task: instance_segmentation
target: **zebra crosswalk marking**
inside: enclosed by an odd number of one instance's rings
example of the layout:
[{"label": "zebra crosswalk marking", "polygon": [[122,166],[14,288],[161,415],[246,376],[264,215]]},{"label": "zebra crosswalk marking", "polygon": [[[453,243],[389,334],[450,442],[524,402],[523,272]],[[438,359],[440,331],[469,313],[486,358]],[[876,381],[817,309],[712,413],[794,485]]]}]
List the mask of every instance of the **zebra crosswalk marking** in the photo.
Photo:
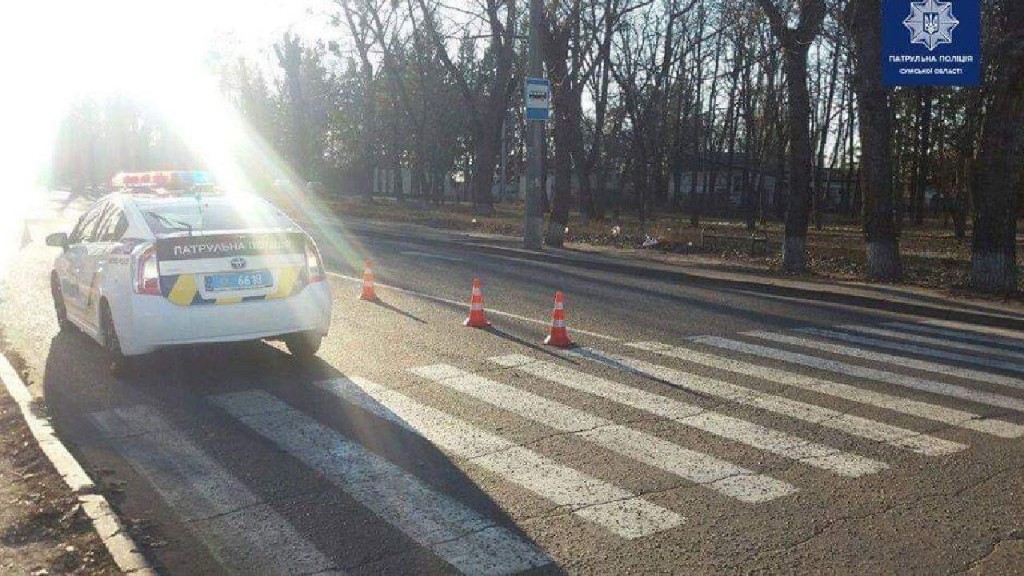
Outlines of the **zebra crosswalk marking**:
[{"label": "zebra crosswalk marking", "polygon": [[[872,351],[862,348],[841,345],[814,339],[763,331],[744,332],[743,335],[773,342],[799,346],[829,353],[890,364],[904,368],[908,368],[960,378],[1000,384],[1016,388],[1024,388],[1024,382],[1020,379],[982,371],[956,367],[918,359]],[[816,335],[820,337],[831,337],[830,331],[817,331]]]},{"label": "zebra crosswalk marking", "polygon": [[462,572],[469,574],[511,574],[549,564],[551,559],[534,545],[450,497],[434,490],[402,469],[263,391],[247,391],[214,396],[212,401],[253,430],[318,472],[376,515]]},{"label": "zebra crosswalk marking", "polygon": [[1003,337],[1019,346],[1024,346],[1024,332],[1020,331],[989,326],[983,326],[955,321],[932,319],[920,320],[920,324],[991,336],[999,336]]},{"label": "zebra crosswalk marking", "polygon": [[948,396],[992,406],[1024,412],[1024,400],[990,392],[975,390],[958,385],[866,367],[745,342],[714,336],[691,337],[693,342],[805,366],[822,370],[885,383],[931,393]]},{"label": "zebra crosswalk marking", "polygon": [[297,532],[291,524],[232,474],[217,463],[184,434],[179,431],[157,411],[147,405],[136,405],[90,414],[91,418],[111,446],[152,485],[159,495],[184,521],[185,525],[208,550],[223,570],[231,574],[284,573],[323,573],[333,570],[333,563]]},{"label": "zebra crosswalk marking", "polygon": [[634,358],[589,350],[590,355],[601,361],[624,367],[629,370],[653,378],[702,394],[753,407],[843,432],[847,434],[905,449],[921,454],[931,456],[947,455],[966,449],[964,445],[823,407],[769,394],[722,381],[704,377]]},{"label": "zebra crosswalk marking", "polygon": [[[795,330],[801,333],[819,337],[931,357],[952,362],[965,362],[979,364],[1014,372],[1024,372],[1024,366],[1010,362],[935,349],[922,346],[890,342],[885,340],[835,331],[809,328]],[[963,378],[994,382],[1016,388],[1024,389],[1024,381],[1019,378],[911,358],[875,352],[864,349],[839,346],[836,350],[844,350],[851,355],[868,356],[875,360],[885,357],[889,357],[889,362],[911,368]],[[781,335],[772,333],[772,337]]]},{"label": "zebra crosswalk marking", "polygon": [[423,378],[436,382],[461,393],[561,431],[574,432],[610,425],[610,421],[546,398],[469,373],[450,365],[440,364],[413,368],[409,371]]},{"label": "zebra crosswalk marking", "polygon": [[[548,363],[544,363],[525,356],[513,355],[494,360],[504,365],[518,368],[556,383],[591,394],[672,420],[682,425],[698,429],[739,443],[845,476],[854,477],[877,472],[887,467],[886,464],[856,455],[850,454],[750,422],[711,411],[670,398]],[[571,353],[607,363],[607,359],[586,349],[576,349]]]},{"label": "zebra crosswalk marking", "polygon": [[[997,356],[1024,361],[1024,352],[1017,352],[976,344],[971,344],[943,338],[938,338],[870,326],[858,325],[843,325],[836,327],[843,330],[878,336],[885,338],[959,349],[991,356]],[[1024,367],[1017,365],[1014,371],[1024,371]]]},{"label": "zebra crosswalk marking", "polygon": [[[446,365],[415,368],[417,374],[458,390],[470,390],[474,397],[555,429],[573,433],[577,437],[633,459],[746,502],[764,502],[795,492],[796,488],[786,483],[753,472],[712,456],[688,449],[649,434],[618,425],[611,421],[591,415],[589,421],[592,425],[584,429],[565,425],[563,419],[550,417],[560,409],[571,415],[576,409],[546,399]],[[583,420],[577,417],[571,420],[573,424]],[[537,410],[538,405],[552,410]]]},{"label": "zebra crosswalk marking", "polygon": [[992,335],[985,335],[963,330],[952,329],[920,324],[901,322],[888,322],[883,325],[917,333],[930,334],[974,342],[993,345],[1013,348],[1024,351],[1024,342],[1014,339]]},{"label": "zebra crosswalk marking", "polygon": [[633,342],[625,345],[635,348],[660,354],[713,368],[753,377],[850,401],[977,431],[1005,438],[1015,438],[1024,436],[1024,426],[1000,420],[984,418],[978,414],[891,395],[815,377],[688,349],[655,342]]},{"label": "zebra crosswalk marking", "polygon": [[[563,465],[526,447],[518,446],[503,438],[462,421],[443,411],[422,404],[405,395],[364,378],[353,377],[328,380],[318,383],[321,388],[376,415],[386,411],[393,414],[388,420],[401,420],[405,428],[412,430],[434,444],[451,453],[485,469],[514,484],[518,485],[619,536],[630,539],[638,538],[679,526],[685,521],[683,517],[615,485]],[[483,447],[491,447],[492,451],[480,452]]]}]

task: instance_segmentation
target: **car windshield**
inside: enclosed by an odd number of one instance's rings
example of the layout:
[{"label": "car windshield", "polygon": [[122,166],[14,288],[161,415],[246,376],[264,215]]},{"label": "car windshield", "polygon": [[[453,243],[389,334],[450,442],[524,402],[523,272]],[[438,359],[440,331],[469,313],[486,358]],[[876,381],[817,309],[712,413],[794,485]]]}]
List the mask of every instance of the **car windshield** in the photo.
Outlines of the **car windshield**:
[{"label": "car windshield", "polygon": [[207,230],[234,230],[256,228],[270,228],[291,227],[290,220],[273,207],[259,200],[245,201],[229,201],[222,198],[197,200],[190,198],[168,202],[150,203],[140,206],[143,215],[153,234],[164,234],[176,232],[197,232]]}]

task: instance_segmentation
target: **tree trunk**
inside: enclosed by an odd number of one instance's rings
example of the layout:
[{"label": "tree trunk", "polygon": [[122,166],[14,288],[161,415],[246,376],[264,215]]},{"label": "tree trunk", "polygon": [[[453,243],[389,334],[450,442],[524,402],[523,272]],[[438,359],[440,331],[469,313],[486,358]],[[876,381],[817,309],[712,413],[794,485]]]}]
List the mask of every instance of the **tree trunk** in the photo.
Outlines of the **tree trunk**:
[{"label": "tree trunk", "polygon": [[963,155],[963,164],[955,170],[957,175],[952,196],[945,208],[949,211],[953,224],[955,238],[959,240],[966,239],[967,206],[970,195],[971,177],[973,173],[972,166],[972,155]]},{"label": "tree trunk", "polygon": [[813,158],[809,129],[810,115],[809,92],[807,82],[807,64],[809,48],[817,35],[826,14],[825,0],[799,0],[800,16],[796,29],[788,28],[786,15],[770,0],[757,0],[769,19],[773,33],[782,45],[789,103],[788,129],[790,142],[789,175],[789,204],[787,208],[782,259],[784,271],[792,273],[804,272],[807,268],[806,240],[809,215]]},{"label": "tree trunk", "polygon": [[867,247],[867,276],[872,279],[897,280],[902,274],[893,196],[892,151],[893,125],[886,93],[877,71],[877,64],[881,59],[881,33],[877,24],[881,17],[881,0],[853,0],[849,7],[846,16],[856,50],[854,84],[860,108],[859,132],[861,141],[860,183],[863,211],[863,226]]},{"label": "tree trunk", "polygon": [[472,173],[472,198],[475,215],[489,215],[493,213],[493,196],[492,191],[500,144],[500,124],[501,116],[495,116],[488,114],[481,120],[474,146]]},{"label": "tree trunk", "polygon": [[1018,272],[1016,257],[1016,222],[1019,206],[1019,193],[1021,181],[1021,153],[1024,146],[1024,4],[1017,0],[1003,0],[1002,5],[1002,28],[996,36],[1002,39],[994,53],[992,78],[987,85],[991,90],[991,100],[987,109],[977,163],[973,172],[973,195],[974,199],[971,286],[979,291],[1007,293],[1017,292]]},{"label": "tree trunk", "polygon": [[554,117],[554,163],[553,167],[554,177],[551,212],[549,223],[545,236],[545,242],[548,246],[561,247],[564,241],[565,231],[568,221],[571,198],[571,161],[573,128],[569,111],[565,109],[565,104],[554,99],[553,103],[555,110]]},{"label": "tree trunk", "polygon": [[826,143],[828,137],[839,68],[840,46],[834,45],[832,59],[824,109],[818,132],[817,151],[814,176],[814,225],[817,230],[822,230],[824,226],[824,216],[825,202],[829,192],[828,187],[824,186],[826,169],[824,160]]},{"label": "tree trunk", "polygon": [[783,247],[783,268],[785,272],[800,273],[807,270],[806,238],[808,227],[813,159],[808,124],[810,115],[809,96],[807,84],[807,66],[808,46],[794,42],[784,49],[784,64],[786,72],[789,101],[789,115],[788,126],[790,142],[789,175],[789,201],[785,223],[785,239]]},{"label": "tree trunk", "polygon": [[929,176],[931,140],[932,108],[933,104],[932,87],[921,87],[920,142],[918,147],[917,164],[917,169],[913,202],[913,221],[915,225],[923,224],[925,197]]}]

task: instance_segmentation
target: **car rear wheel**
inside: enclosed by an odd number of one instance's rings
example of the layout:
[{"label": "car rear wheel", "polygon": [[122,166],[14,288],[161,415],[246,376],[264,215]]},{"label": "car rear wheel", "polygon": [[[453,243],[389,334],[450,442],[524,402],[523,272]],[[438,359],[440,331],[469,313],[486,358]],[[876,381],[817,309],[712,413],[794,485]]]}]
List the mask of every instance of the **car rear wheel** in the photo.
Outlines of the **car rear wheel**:
[{"label": "car rear wheel", "polygon": [[133,365],[132,358],[123,354],[119,339],[109,306],[105,301],[101,305],[101,322],[103,333],[103,337],[104,347],[107,353],[109,359],[111,372],[116,375],[124,375],[129,373]]},{"label": "car rear wheel", "polygon": [[68,318],[66,305],[57,275],[55,273],[51,275],[51,292],[59,331],[62,332],[75,328]]},{"label": "car rear wheel", "polygon": [[308,360],[313,358],[320,348],[323,338],[322,334],[315,332],[304,332],[289,335],[284,339],[286,347],[292,356],[300,360]]}]

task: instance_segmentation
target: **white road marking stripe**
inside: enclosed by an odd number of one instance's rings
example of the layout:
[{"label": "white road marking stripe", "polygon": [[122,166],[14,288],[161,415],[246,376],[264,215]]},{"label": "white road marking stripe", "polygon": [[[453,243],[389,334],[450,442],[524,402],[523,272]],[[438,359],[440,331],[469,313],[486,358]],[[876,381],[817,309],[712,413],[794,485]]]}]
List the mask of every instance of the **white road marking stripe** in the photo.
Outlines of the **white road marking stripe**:
[{"label": "white road marking stripe", "polygon": [[[876,472],[885,468],[886,464],[855,455],[845,454],[833,448],[813,443],[801,438],[656,394],[556,365],[548,366],[536,365],[530,357],[508,356],[500,360],[506,366],[522,366],[524,370],[562,385],[608,399],[727,439],[846,476],[854,477]],[[588,349],[575,349],[574,354],[635,372],[598,352]]]},{"label": "white road marking stripe", "polygon": [[[1024,352],[1018,352],[995,348],[989,346],[967,343],[941,338],[930,337],[919,334],[912,334],[870,326],[858,325],[842,325],[837,328],[849,331],[878,336],[885,338],[958,349],[993,356],[999,356],[1024,361]],[[1013,370],[1017,371],[1024,371],[1024,367],[1017,365]]]},{"label": "white road marking stripe", "polygon": [[[1013,372],[1024,373],[1024,365],[997,359],[987,358],[910,344],[897,343],[869,336],[861,336],[828,330],[805,328],[796,331],[814,335],[849,342],[922,355],[955,362],[965,362],[988,366]],[[1018,378],[1004,377],[1018,383],[1007,385],[1024,388],[1024,382]],[[911,339],[925,344],[923,336]],[[945,341],[930,338],[941,343]],[[988,353],[983,347],[982,352]],[[1024,359],[1024,353],[1020,356]]]},{"label": "white road marking stripe", "polygon": [[966,449],[965,445],[948,441],[905,429],[819,406],[769,394],[723,381],[699,376],[682,371],[637,359],[602,352],[602,357],[638,373],[661,380],[697,393],[716,397],[840,431],[855,436],[901,448],[925,455],[934,456],[951,454]]},{"label": "white road marking stripe", "polygon": [[[566,405],[465,372],[455,374],[456,369],[448,366],[414,368],[415,373],[460,391],[469,388],[474,397],[518,414],[526,418],[561,431],[574,432],[577,437],[593,442],[610,450],[698,484],[703,484],[728,496],[748,502],[763,502],[795,492],[796,488],[786,483],[766,477],[714,457],[688,449],[656,437],[577,410]],[[560,412],[577,415],[567,419],[560,416]]]},{"label": "white road marking stripe", "polygon": [[[951,454],[966,449],[966,445],[934,437],[911,430],[860,417],[817,405],[798,401],[715,379],[705,377],[643,361],[609,354],[609,358],[640,372],[695,392],[724,399],[837,430],[852,435],[906,449],[925,455],[934,456]],[[651,348],[641,344],[630,346],[688,360],[688,350],[667,348]]]},{"label": "white road marking stripe", "polygon": [[[768,332],[756,331],[744,333],[744,335],[781,343],[789,344],[819,350],[824,352],[879,362],[892,364],[897,366],[983,382],[1000,384],[1010,387],[1024,389],[1024,381],[1017,378],[967,368],[963,368],[901,356],[872,351],[864,348],[834,344],[818,340]],[[806,333],[825,338],[834,338],[842,340],[868,340],[849,335],[825,330],[807,329]],[[892,344],[891,349],[909,348],[911,347]],[[944,357],[961,356],[946,353]],[[934,351],[933,356],[942,353],[938,351]]]},{"label": "white road marking stripe", "polygon": [[962,330],[956,330],[903,322],[890,322],[884,324],[888,326],[919,333],[932,334],[937,335],[986,344],[1015,348],[1019,350],[1024,350],[1024,342],[1004,337],[983,335]]},{"label": "white road marking stripe", "polygon": [[472,397],[560,431],[576,432],[614,424],[607,420],[532,393],[466,372],[456,367],[444,364],[409,369],[412,373]]},{"label": "white road marking stripe", "polygon": [[793,387],[922,418],[986,433],[1005,438],[1015,438],[1024,436],[1024,426],[1004,421],[984,418],[978,414],[891,395],[797,373],[745,362],[726,357],[703,353],[698,351],[654,342],[639,342],[626,344],[631,347],[654,352],[710,367],[758,378]]},{"label": "white road marking stripe", "polygon": [[163,418],[161,414],[144,404],[91,414],[92,418],[111,446],[145,477],[172,509],[184,520],[186,525],[206,547],[224,570],[238,574],[275,573],[284,574],[308,574],[332,569],[333,563],[304,538],[279,514]]},{"label": "white road marking stripe", "polygon": [[1016,330],[972,324],[954,321],[930,319],[920,321],[921,324],[943,328],[947,328],[977,333],[984,335],[992,335],[1001,336],[1020,344],[1024,344],[1024,332]]},{"label": "white road marking stripe", "polygon": [[318,382],[317,386],[381,418],[388,420],[422,436],[431,442],[458,456],[469,459],[515,447],[514,443],[503,438],[486,432],[452,417],[447,413],[422,404],[401,393],[357,376],[349,378],[337,378]]},{"label": "white road marking stripe", "polygon": [[1024,400],[998,394],[975,390],[957,385],[860,366],[789,351],[713,336],[691,337],[691,341],[716,347],[787,362],[827,371],[952,397],[988,405],[1024,412]]},{"label": "white road marking stripe", "polygon": [[403,427],[412,430],[443,449],[530,491],[624,538],[638,538],[678,526],[685,521],[683,517],[609,483],[560,464],[540,454],[464,422],[443,411],[421,404],[409,397],[363,378],[353,377],[334,379],[318,383],[320,387],[352,403],[392,421],[401,421]]},{"label": "white road marking stripe", "polygon": [[215,396],[211,400],[249,427],[318,472],[382,519],[462,572],[470,574],[511,574],[548,564],[552,561],[542,550],[450,497],[434,490],[400,468],[263,391],[248,391]]},{"label": "white road marking stripe", "polygon": [[[375,286],[425,299],[461,307],[466,305],[465,302],[448,299],[430,294],[398,287],[377,282]],[[493,308],[487,308],[487,314],[502,316],[543,326],[550,327],[550,320],[540,320],[519,315]],[[571,332],[610,341],[620,341],[614,337],[573,327]],[[361,283],[363,279],[328,271],[329,275],[347,280]]]},{"label": "white road marking stripe", "polygon": [[475,464],[528,489],[619,536],[629,539],[641,538],[681,525],[685,520],[682,516],[605,481],[559,464],[555,461],[525,447],[516,447],[470,460]]}]

